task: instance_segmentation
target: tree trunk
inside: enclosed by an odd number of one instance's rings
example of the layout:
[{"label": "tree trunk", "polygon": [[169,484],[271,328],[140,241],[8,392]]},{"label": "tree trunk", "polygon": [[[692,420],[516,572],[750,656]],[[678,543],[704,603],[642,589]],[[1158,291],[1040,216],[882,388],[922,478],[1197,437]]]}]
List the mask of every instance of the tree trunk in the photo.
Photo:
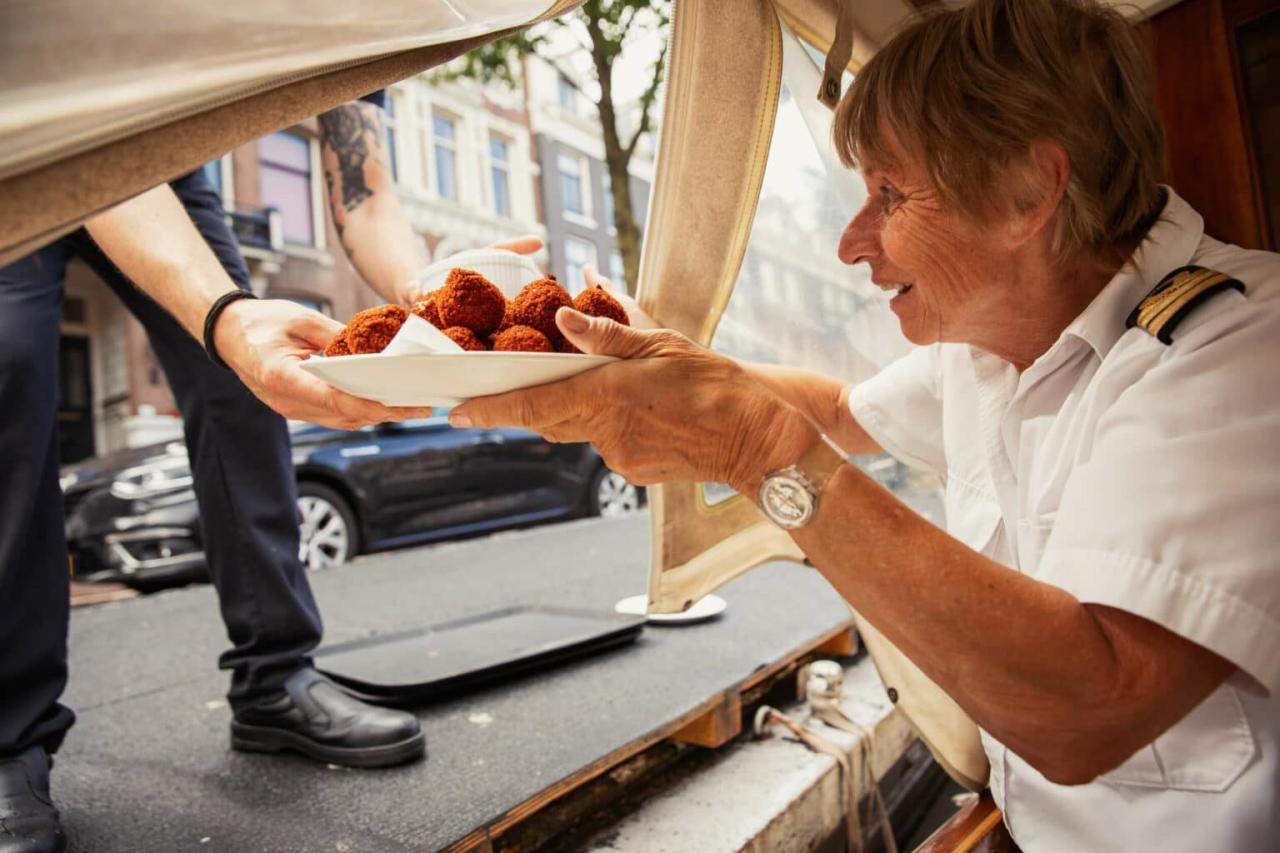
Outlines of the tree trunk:
[{"label": "tree trunk", "polygon": [[[613,202],[613,222],[616,232],[616,243],[622,258],[627,291],[634,296],[637,285],[640,256],[640,230],[633,212],[629,174],[629,164],[632,152],[623,146],[617,126],[617,117],[612,94],[612,63],[603,33],[589,16],[587,30],[592,42],[593,61],[602,93],[597,106],[603,133],[606,166],[609,175]],[[607,258],[601,260],[601,272],[609,274],[609,264]]]}]

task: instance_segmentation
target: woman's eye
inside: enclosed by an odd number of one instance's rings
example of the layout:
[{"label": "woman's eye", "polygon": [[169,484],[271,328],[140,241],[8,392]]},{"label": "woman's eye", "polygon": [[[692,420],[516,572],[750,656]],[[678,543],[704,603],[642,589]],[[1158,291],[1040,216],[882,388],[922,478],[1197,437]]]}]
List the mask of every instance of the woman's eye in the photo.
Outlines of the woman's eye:
[{"label": "woman's eye", "polygon": [[880,191],[882,211],[886,214],[890,213],[898,204],[902,198],[901,193],[891,186],[883,185],[879,189]]}]

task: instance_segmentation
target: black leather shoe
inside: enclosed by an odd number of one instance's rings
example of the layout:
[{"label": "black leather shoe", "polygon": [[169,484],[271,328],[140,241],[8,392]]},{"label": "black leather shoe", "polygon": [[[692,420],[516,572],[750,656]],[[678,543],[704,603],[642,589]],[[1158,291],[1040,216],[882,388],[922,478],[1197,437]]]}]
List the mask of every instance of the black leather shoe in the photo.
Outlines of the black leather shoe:
[{"label": "black leather shoe", "polygon": [[0,759],[0,853],[60,853],[66,849],[67,839],[62,829],[57,809],[53,805],[49,791],[49,773],[50,761],[43,748],[35,746],[15,756]]},{"label": "black leather shoe", "polygon": [[308,666],[295,673],[284,683],[284,695],[236,713],[231,724],[231,746],[240,751],[271,752],[291,750],[323,762],[358,767],[380,767],[403,763],[424,756],[426,740],[417,719],[410,713],[371,706],[351,697],[318,672]]}]

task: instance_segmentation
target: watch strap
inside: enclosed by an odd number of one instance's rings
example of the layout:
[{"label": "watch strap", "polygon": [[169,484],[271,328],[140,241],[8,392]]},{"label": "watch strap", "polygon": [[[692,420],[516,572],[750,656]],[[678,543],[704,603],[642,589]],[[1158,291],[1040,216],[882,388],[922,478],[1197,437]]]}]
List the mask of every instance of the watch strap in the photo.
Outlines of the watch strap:
[{"label": "watch strap", "polygon": [[[757,495],[757,504],[766,517],[779,526],[789,530],[805,526],[813,520],[820,508],[822,494],[828,482],[847,460],[845,454],[832,444],[823,436],[816,442],[794,463],[766,475],[761,482]],[[802,489],[807,495],[808,508],[798,517],[787,520],[774,503],[780,494],[774,490],[789,487],[793,489]]]},{"label": "watch strap", "polygon": [[848,460],[845,454],[824,436],[819,439],[795,464],[820,495],[829,481]]}]

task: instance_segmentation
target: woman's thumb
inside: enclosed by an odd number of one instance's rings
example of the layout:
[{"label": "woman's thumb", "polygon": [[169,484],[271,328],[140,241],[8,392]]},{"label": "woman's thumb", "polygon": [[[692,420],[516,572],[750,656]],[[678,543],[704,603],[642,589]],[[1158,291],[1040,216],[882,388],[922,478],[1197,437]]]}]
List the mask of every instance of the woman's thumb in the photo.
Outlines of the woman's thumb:
[{"label": "woman's thumb", "polygon": [[623,358],[633,358],[645,355],[650,348],[650,335],[603,317],[592,317],[568,307],[561,307],[555,317],[558,327],[568,340],[585,353]]}]

